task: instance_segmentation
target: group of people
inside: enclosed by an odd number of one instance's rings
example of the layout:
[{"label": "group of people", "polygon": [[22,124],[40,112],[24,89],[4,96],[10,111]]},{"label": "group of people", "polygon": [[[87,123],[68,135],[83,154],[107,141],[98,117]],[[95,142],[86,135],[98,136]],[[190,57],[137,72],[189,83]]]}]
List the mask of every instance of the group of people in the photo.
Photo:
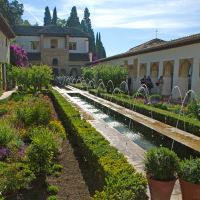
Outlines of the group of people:
[{"label": "group of people", "polygon": [[147,87],[149,91],[149,93],[151,93],[151,89],[154,87],[153,84],[153,83],[150,76],[147,77],[147,79],[145,74],[144,77],[140,80],[141,84],[145,84]]},{"label": "group of people", "polygon": [[[150,76],[147,77],[147,79],[145,74],[144,77],[140,80],[141,84],[145,84],[147,87],[149,91],[150,94],[151,92],[151,91],[154,86]],[[163,76],[160,76],[160,77],[156,83],[157,84],[155,85],[160,87],[160,93],[161,93],[163,82]]]}]

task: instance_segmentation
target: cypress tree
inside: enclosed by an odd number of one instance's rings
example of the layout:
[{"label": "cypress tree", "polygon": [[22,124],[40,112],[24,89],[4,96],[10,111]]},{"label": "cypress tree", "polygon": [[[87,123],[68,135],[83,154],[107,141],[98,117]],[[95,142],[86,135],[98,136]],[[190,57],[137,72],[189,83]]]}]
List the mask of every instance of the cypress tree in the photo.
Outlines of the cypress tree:
[{"label": "cypress tree", "polygon": [[85,32],[87,32],[87,27],[84,20],[82,20],[81,23],[81,29]]},{"label": "cypress tree", "polygon": [[53,15],[52,22],[53,25],[57,25],[57,13],[56,6],[53,11]]},{"label": "cypress tree", "polygon": [[99,49],[100,51],[99,46],[99,33],[97,31],[96,38],[96,56],[98,60],[99,58]]},{"label": "cypress tree", "polygon": [[101,40],[101,34],[99,33],[97,33],[96,40],[96,55],[98,59],[105,58],[106,57],[106,53],[105,49]]},{"label": "cypress tree", "polygon": [[91,25],[91,21],[89,17],[90,17],[90,13],[88,9],[89,8],[85,8],[84,13],[84,17],[81,23],[81,27],[84,32],[88,33],[90,37],[89,38],[89,52],[90,50],[93,54],[94,55],[96,54],[95,39],[94,32]]},{"label": "cypress tree", "polygon": [[73,6],[71,10],[70,16],[69,17],[67,21],[67,27],[73,27],[81,29],[81,25],[79,21],[79,18],[77,14],[76,6]]},{"label": "cypress tree", "polygon": [[48,5],[45,9],[44,18],[44,26],[48,26],[51,25],[51,20],[52,22],[51,17],[50,11]]}]

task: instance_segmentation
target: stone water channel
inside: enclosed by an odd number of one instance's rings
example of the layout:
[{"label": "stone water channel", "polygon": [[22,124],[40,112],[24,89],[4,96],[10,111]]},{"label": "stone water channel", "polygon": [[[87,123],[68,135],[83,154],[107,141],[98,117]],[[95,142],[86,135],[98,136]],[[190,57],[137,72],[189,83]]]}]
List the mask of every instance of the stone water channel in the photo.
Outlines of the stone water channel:
[{"label": "stone water channel", "polygon": [[[171,144],[172,140],[152,130],[143,126],[143,123],[139,125],[133,121],[131,128],[130,125],[129,119],[126,115],[122,116],[114,110],[108,108],[111,106],[109,101],[107,107],[104,105],[106,100],[100,100],[100,102],[96,100],[97,97],[87,93],[69,86],[69,90],[61,89],[56,87],[55,89],[64,96],[67,100],[72,102],[80,111],[84,116],[86,112],[88,117],[85,118],[91,123],[91,125],[95,128],[109,141],[111,145],[115,147],[122,153],[126,156],[129,162],[135,167],[138,172],[144,173],[144,166],[143,162],[145,151],[155,146],[166,146]],[[182,199],[181,196],[179,183],[177,182],[175,186],[171,200],[177,200]],[[176,142],[175,148],[176,147],[180,146],[180,152],[186,152],[190,154],[199,154],[190,148],[186,147],[182,144]],[[157,120],[148,119],[153,123]],[[96,101],[91,101],[92,96],[93,96],[93,100],[95,99]],[[195,140],[200,138],[196,138],[192,138]],[[125,112],[126,109],[122,107]],[[145,131],[148,134],[144,134]],[[145,119],[145,116],[142,117]]]}]

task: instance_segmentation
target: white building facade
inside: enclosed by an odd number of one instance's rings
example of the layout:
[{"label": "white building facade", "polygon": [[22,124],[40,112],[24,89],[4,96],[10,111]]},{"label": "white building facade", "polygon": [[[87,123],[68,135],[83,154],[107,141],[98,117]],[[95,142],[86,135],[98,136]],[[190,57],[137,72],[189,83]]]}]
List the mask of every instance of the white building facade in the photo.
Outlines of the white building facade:
[{"label": "white building facade", "polygon": [[10,43],[11,39],[15,37],[15,35],[13,31],[9,25],[4,17],[0,14],[0,90],[5,90],[7,89],[6,78],[6,67],[7,63],[10,63]]},{"label": "white building facade", "polygon": [[88,34],[81,31],[81,30],[74,28],[65,28],[51,25],[52,26],[21,26],[13,27],[16,35],[16,42],[25,49],[28,53],[29,62],[32,64],[45,64],[52,67],[56,76],[60,74],[77,76],[80,72],[80,67],[89,61],[89,43]]},{"label": "white building facade", "polygon": [[[144,76],[148,77],[149,75],[153,83],[152,92],[159,93],[164,96],[169,96],[171,93],[174,86],[179,86],[182,94],[183,95],[190,89],[194,90],[200,96],[200,34],[190,36],[167,42],[159,39],[155,39],[131,49],[128,52],[97,61],[89,64],[90,65],[94,65],[98,64],[105,63],[113,65],[118,65],[127,67],[128,71],[128,76],[131,81],[130,87],[132,91],[136,91],[141,85],[141,80]],[[158,84],[161,76],[162,78],[162,85]],[[175,91],[174,96],[178,95],[178,91]]]}]

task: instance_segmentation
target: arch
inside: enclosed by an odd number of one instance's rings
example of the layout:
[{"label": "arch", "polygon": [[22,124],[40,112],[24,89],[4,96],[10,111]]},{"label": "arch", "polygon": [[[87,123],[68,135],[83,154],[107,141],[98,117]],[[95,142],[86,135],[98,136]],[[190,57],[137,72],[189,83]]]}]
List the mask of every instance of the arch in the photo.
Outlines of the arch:
[{"label": "arch", "polygon": [[152,63],[151,66],[150,70],[150,74],[152,78],[157,78],[158,76],[159,68],[159,64],[157,63]]},{"label": "arch", "polygon": [[185,78],[189,76],[191,76],[192,71],[191,70],[192,65],[190,61],[188,59],[183,61],[182,62],[179,69],[179,76]]},{"label": "arch", "polygon": [[143,76],[147,75],[147,64],[141,64],[140,67],[140,73],[139,71],[140,77],[145,77]]},{"label": "arch", "polygon": [[58,66],[58,59],[57,58],[53,58],[52,61],[52,66]]},{"label": "arch", "polygon": [[166,77],[171,77],[171,76],[173,73],[173,66],[172,62],[168,62],[164,63],[164,69],[163,76]]}]

